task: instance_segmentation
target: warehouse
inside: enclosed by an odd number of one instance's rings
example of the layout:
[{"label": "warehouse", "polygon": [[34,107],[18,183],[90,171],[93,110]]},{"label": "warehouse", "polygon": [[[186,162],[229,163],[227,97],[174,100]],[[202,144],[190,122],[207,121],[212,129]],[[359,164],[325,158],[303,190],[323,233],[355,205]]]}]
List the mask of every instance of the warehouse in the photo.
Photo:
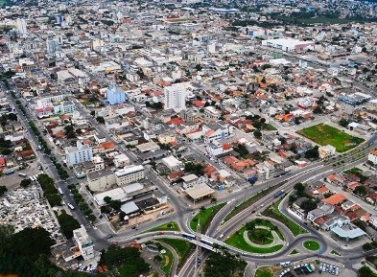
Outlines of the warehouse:
[{"label": "warehouse", "polygon": [[286,52],[301,50],[306,47],[314,47],[315,43],[312,41],[301,41],[296,39],[286,38],[283,38],[279,39],[271,39],[263,40],[261,45],[276,48],[282,50]]}]

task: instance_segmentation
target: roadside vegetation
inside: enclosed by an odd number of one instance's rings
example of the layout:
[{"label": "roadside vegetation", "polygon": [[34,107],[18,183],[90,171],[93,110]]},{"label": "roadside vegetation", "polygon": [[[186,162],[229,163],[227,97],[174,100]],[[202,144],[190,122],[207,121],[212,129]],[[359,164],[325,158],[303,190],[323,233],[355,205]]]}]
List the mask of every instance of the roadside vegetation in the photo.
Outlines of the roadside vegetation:
[{"label": "roadside vegetation", "polygon": [[190,224],[190,228],[197,233],[198,223],[200,224],[200,231],[201,233],[205,233],[208,228],[209,227],[212,220],[219,210],[226,205],[226,203],[222,203],[211,207],[202,209],[191,219]]},{"label": "roadside vegetation", "polygon": [[189,256],[189,255],[194,249],[195,248],[194,245],[185,240],[175,239],[164,238],[157,240],[169,245],[174,248],[177,253],[179,257],[178,268],[180,268],[186,261]]},{"label": "roadside vegetation", "polygon": [[255,272],[254,277],[272,277],[274,276],[273,272],[270,268],[266,267],[260,267],[262,268],[258,268]]},{"label": "roadside vegetation", "polygon": [[142,233],[152,232],[161,231],[180,231],[180,229],[177,223],[173,221],[166,223],[153,228],[148,230]]},{"label": "roadside vegetation", "polygon": [[226,252],[222,255],[215,253],[211,253],[207,259],[205,263],[204,270],[204,277],[217,277],[219,276],[224,277],[228,277],[243,276],[247,264],[245,261]]}]

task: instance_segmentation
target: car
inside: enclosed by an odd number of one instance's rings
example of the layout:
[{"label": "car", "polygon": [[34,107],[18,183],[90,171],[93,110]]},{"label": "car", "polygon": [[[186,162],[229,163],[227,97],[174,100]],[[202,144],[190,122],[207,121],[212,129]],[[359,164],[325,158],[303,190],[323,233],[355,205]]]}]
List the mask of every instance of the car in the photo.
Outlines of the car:
[{"label": "car", "polygon": [[159,235],[163,235],[165,233],[161,231],[160,231],[156,234]]},{"label": "car", "polygon": [[132,226],[131,230],[132,229],[135,229],[133,230],[137,229],[137,226]]}]

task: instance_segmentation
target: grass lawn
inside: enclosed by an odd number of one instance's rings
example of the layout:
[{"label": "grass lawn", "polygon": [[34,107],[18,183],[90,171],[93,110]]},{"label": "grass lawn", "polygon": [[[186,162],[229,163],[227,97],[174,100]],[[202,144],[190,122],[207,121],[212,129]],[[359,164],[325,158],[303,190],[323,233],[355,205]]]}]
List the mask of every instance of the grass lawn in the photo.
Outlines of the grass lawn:
[{"label": "grass lawn", "polygon": [[224,207],[226,203],[222,203],[211,207],[204,210],[202,210],[193,217],[190,222],[190,228],[196,232],[197,232],[198,221],[199,221],[201,228],[201,233],[205,232],[208,227],[211,220],[222,207]]},{"label": "grass lawn", "polygon": [[270,131],[278,130],[275,128],[275,127],[270,124],[264,124],[263,126],[263,130]]},{"label": "grass lawn", "polygon": [[364,141],[364,139],[352,136],[346,133],[328,125],[323,124],[319,124],[314,126],[300,130],[298,133],[304,136],[321,145],[327,145],[329,144],[335,147],[337,152],[341,153],[349,150],[355,147]]},{"label": "grass lawn", "polygon": [[270,230],[265,229],[256,227],[255,229],[248,232],[248,236],[251,242],[262,245],[269,244],[273,242],[274,238]]},{"label": "grass lawn", "polygon": [[144,232],[143,233],[159,231],[180,231],[180,229],[177,223],[173,221],[166,223],[161,225],[148,230]]},{"label": "grass lawn", "polygon": [[273,273],[269,268],[263,267],[262,268],[258,268],[255,273],[254,276],[255,277],[273,277]]},{"label": "grass lawn", "polygon": [[238,231],[232,234],[232,236],[228,238],[225,242],[230,245],[242,250],[253,253],[265,254],[269,253],[273,253],[279,250],[284,246],[281,244],[270,247],[264,247],[266,248],[260,247],[255,247],[251,245],[248,244],[244,239],[244,235],[243,235],[246,230],[245,226]]},{"label": "grass lawn", "polygon": [[285,225],[290,229],[294,236],[297,236],[301,234],[307,233],[305,229],[304,229],[300,226],[290,219],[288,218],[279,211],[278,207],[281,200],[280,200],[268,208],[261,213],[265,216],[273,218],[279,221]]},{"label": "grass lawn", "polygon": [[166,276],[170,276],[170,274],[171,268],[173,264],[173,260],[174,258],[172,252],[167,249],[165,249],[166,253],[161,255],[163,259],[161,263],[160,269],[161,268],[166,274]]},{"label": "grass lawn", "polygon": [[184,259],[189,252],[193,245],[188,242],[188,241],[177,239],[172,239],[165,238],[157,240],[165,243],[168,244],[173,247],[179,256],[181,261],[183,259]]},{"label": "grass lawn", "polygon": [[279,229],[274,224],[267,220],[263,219],[258,219],[254,220],[257,226],[263,226],[267,227],[276,232],[280,239],[284,241],[285,239],[283,235]]},{"label": "grass lawn", "polygon": [[341,254],[334,250],[331,250],[330,253],[331,255],[340,256],[341,256]]},{"label": "grass lawn", "polygon": [[320,244],[316,241],[312,240],[308,240],[304,242],[303,245],[306,249],[313,251],[315,251],[319,250],[320,246]]},{"label": "grass lawn", "polygon": [[289,255],[294,255],[299,253],[299,251],[295,249],[293,250],[292,251]]}]

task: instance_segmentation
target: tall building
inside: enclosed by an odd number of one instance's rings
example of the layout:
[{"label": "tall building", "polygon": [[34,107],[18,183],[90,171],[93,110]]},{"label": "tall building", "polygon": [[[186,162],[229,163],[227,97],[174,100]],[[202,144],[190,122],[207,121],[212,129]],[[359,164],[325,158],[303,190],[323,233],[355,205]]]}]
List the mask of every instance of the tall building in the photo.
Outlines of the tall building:
[{"label": "tall building", "polygon": [[94,258],[94,244],[93,242],[87,233],[85,228],[81,226],[81,228],[73,230],[73,237],[75,242],[79,249],[84,260],[89,260]]},{"label": "tall building", "polygon": [[19,33],[22,37],[26,37],[28,32],[27,33],[27,28],[25,19],[21,18],[23,19],[18,18],[16,21],[16,27]]},{"label": "tall building", "polygon": [[107,92],[107,101],[108,101],[110,105],[114,105],[126,102],[126,95],[124,91],[117,89],[119,88],[115,85],[110,85]]},{"label": "tall building", "polygon": [[47,53],[51,55],[55,55],[57,51],[60,51],[61,49],[59,44],[57,40],[53,38],[48,38],[47,40],[46,38],[46,43]]},{"label": "tall building", "polygon": [[164,88],[164,109],[173,109],[178,112],[186,109],[186,96],[188,95],[187,84],[178,83]]},{"label": "tall building", "polygon": [[56,14],[55,16],[56,22],[58,25],[62,25],[63,21],[63,17],[62,14]]},{"label": "tall building", "polygon": [[82,143],[78,141],[76,147],[66,147],[65,150],[66,158],[68,165],[72,166],[78,164],[83,163],[88,161],[92,161],[93,157],[93,152],[91,147],[90,146],[81,144]]}]

